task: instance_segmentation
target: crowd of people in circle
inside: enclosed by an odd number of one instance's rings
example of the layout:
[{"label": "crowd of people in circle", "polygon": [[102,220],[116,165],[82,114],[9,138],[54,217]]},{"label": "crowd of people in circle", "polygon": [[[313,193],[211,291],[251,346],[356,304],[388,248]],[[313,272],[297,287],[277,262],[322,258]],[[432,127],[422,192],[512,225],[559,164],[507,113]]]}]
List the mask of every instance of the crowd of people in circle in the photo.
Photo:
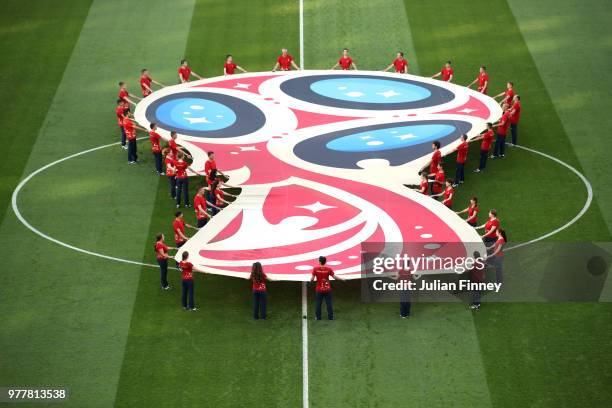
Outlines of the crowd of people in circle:
[{"label": "crowd of people in circle", "polygon": [[[196,231],[205,226],[209,220],[237,197],[227,190],[236,188],[226,183],[230,180],[217,166],[213,150],[209,152],[203,173],[197,172],[190,165],[191,154],[177,143],[177,132],[172,131],[166,145],[162,147],[162,137],[157,131],[157,123],[151,123],[148,130],[135,123],[130,107],[166,85],[153,78],[147,69],[141,69],[140,82],[142,97],[128,91],[125,81],[120,82],[116,110],[116,116],[121,137],[120,144],[127,152],[129,165],[138,164],[137,131],[148,133],[156,173],[168,179],[169,197],[177,204],[172,223],[175,247],[168,246],[162,233],[156,236],[154,250],[160,270],[160,280],[162,291],[171,289],[168,280],[168,262],[173,257],[169,251],[181,248],[189,239],[186,228]],[[518,127],[521,111],[520,95],[516,94],[513,82],[506,82],[506,90],[492,97],[499,100],[503,113],[499,121],[487,124],[485,130],[471,142],[481,139],[478,165],[472,172],[481,173],[486,170],[488,159],[503,159],[506,154],[506,138],[509,131],[511,136],[510,147],[518,144]],[[416,190],[452,209],[455,190],[465,182],[465,167],[468,155],[468,136],[464,134],[456,150],[455,180],[446,177],[442,163],[441,144],[438,140],[432,143],[433,152],[429,165],[420,172],[421,182]],[[486,222],[479,225],[479,209],[478,198],[473,196],[466,207],[455,212],[460,215],[465,214],[465,221],[476,230],[482,230],[481,237],[487,249],[487,263],[495,268],[497,283],[503,282],[503,250],[508,238],[495,209],[490,209]],[[344,280],[328,266],[326,258],[321,256],[312,271],[311,281],[315,281],[315,318],[320,321],[322,304],[325,300],[328,319],[334,320],[330,280]],[[253,298],[253,318],[266,320],[267,316],[267,281],[272,280],[264,271],[261,263],[255,262],[249,276]],[[194,272],[198,269],[189,261],[189,252],[183,251],[177,266],[182,278],[181,305],[185,310],[196,311],[194,296]],[[197,225],[191,225],[185,221],[181,207],[192,208],[189,190],[189,173],[203,177],[192,202]],[[300,69],[288,50],[283,47],[271,71]],[[187,60],[182,59],[178,68],[178,82],[182,83],[203,78],[192,70]],[[477,91],[486,95],[489,87],[489,77],[485,66],[481,66],[476,77],[467,87],[478,84]],[[395,59],[383,71],[393,70],[400,75],[408,73],[409,63],[402,52],[398,52]],[[331,69],[357,70],[357,66],[349,54],[349,49],[345,48]],[[451,61],[446,61],[440,71],[430,77],[452,83],[454,75]],[[236,71],[248,72],[234,62],[232,55],[227,55],[223,68],[223,75],[234,75]],[[410,299],[408,293],[403,293],[400,300],[400,316],[404,318],[410,316]],[[482,283],[486,278],[485,268],[475,268],[468,272],[471,280]],[[480,309],[481,292],[475,291],[472,296],[471,309]],[[400,279],[412,279],[408,270]],[[480,253],[475,253],[474,257],[480,257]]]}]

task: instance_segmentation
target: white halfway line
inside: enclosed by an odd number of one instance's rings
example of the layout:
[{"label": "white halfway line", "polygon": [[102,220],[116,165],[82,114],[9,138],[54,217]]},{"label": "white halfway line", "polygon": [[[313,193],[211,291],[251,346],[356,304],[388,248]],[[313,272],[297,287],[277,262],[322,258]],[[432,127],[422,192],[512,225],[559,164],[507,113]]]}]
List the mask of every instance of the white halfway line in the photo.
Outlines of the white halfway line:
[{"label": "white halfway line", "polygon": [[[303,408],[309,408],[309,381],[308,358],[308,336],[307,291],[306,281],[302,285],[302,372],[303,384],[302,388],[303,404]],[[304,62],[304,0],[299,0],[299,25],[300,69],[303,70],[305,65]]]},{"label": "white halfway line", "polygon": [[309,397],[308,393],[309,381],[308,356],[308,326],[307,311],[308,307],[307,302],[307,283],[302,281],[302,360],[303,392],[303,407],[308,408],[309,404]]}]

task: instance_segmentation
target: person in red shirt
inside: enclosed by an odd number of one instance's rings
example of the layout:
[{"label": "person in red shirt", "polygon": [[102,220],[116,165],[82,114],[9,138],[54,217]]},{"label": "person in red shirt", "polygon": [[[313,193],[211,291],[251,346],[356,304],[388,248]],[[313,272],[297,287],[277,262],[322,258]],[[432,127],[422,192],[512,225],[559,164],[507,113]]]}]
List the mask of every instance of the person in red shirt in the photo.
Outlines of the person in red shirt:
[{"label": "person in red shirt", "polygon": [[476,229],[484,229],[485,232],[482,236],[484,243],[489,245],[495,242],[497,235],[497,231],[500,227],[500,222],[497,216],[497,212],[494,208],[489,211],[489,217],[486,223],[480,226],[476,227]]},{"label": "person in red shirt", "polygon": [[425,195],[429,195],[429,181],[427,173],[423,172],[421,172],[421,181],[419,185],[419,189],[416,190],[420,192],[420,193]]},{"label": "person in red shirt", "polygon": [[347,47],[342,50],[342,54],[340,58],[336,64],[330,68],[333,70],[339,66],[340,66],[342,70],[350,70],[352,66],[353,70],[357,70],[357,68],[352,59],[349,55],[349,51]]},{"label": "person in red shirt", "polygon": [[126,134],[128,150],[128,164],[135,164],[138,162],[137,147],[137,140],[136,131],[137,129],[146,131],[145,129],[133,123],[129,116],[129,110],[125,110],[123,116],[123,127]]},{"label": "person in red shirt", "polygon": [[[482,258],[480,252],[476,251],[473,254],[473,259],[475,260],[473,268],[469,270],[470,279],[472,283],[481,283],[485,282],[486,276],[486,260]],[[472,304],[469,309],[479,310],[481,306],[482,291],[477,289],[472,292]]]},{"label": "person in red shirt", "polygon": [[205,196],[205,188],[200,188],[194,198],[194,208],[196,216],[197,222],[197,228],[201,228],[204,227],[211,216],[207,213],[207,202]]},{"label": "person in red shirt", "polygon": [[312,273],[311,282],[316,281],[316,286],[315,290],[316,296],[315,316],[316,320],[321,320],[321,309],[322,301],[325,300],[328,317],[329,320],[334,320],[330,279],[330,277],[339,280],[345,280],[335,275],[333,270],[326,266],[326,257],[320,255],[319,260],[319,266],[314,267]]},{"label": "person in red shirt", "polygon": [[137,105],[135,101],[129,98],[137,99],[135,100],[139,100],[143,99],[133,94],[131,94],[127,91],[125,82],[122,81],[118,83],[119,87],[118,99],[120,99],[127,103],[127,104],[132,103],[130,104]]},{"label": "person in red shirt", "polygon": [[175,212],[175,217],[172,224],[174,233],[174,237],[176,245],[176,248],[180,248],[190,238],[185,235],[185,227],[186,227],[196,230],[199,229],[189,224],[184,222],[184,214],[180,211]]},{"label": "person in red shirt", "polygon": [[224,191],[218,186],[221,184],[226,185],[216,178],[210,186],[211,195],[214,199],[214,204],[212,208],[213,215],[215,215],[223,208],[231,203],[224,199],[226,195],[235,199],[237,196]]},{"label": "person in red shirt", "polygon": [[511,145],[513,146],[517,145],[518,129],[518,125],[520,118],[521,109],[520,96],[518,95],[514,95],[512,104],[510,110],[510,129],[511,133],[512,141]]},{"label": "person in red shirt", "polygon": [[484,94],[487,94],[488,85],[489,79],[487,71],[485,66],[481,66],[479,70],[479,73],[475,80],[467,86],[469,88],[478,81],[478,86],[477,91]]},{"label": "person in red shirt", "polygon": [[230,53],[226,56],[226,60],[224,66],[224,75],[232,75],[234,74],[236,69],[244,73],[248,72],[247,71],[238,65],[233,62],[233,57]]},{"label": "person in red shirt", "polygon": [[215,159],[215,153],[212,151],[208,151],[207,154],[208,158],[206,162],[205,163],[205,174],[208,178],[210,175],[212,170],[216,170],[217,175],[223,176],[228,178],[229,180],[229,176],[227,176],[217,168],[216,162]]},{"label": "person in red shirt", "polygon": [[435,173],[430,173],[428,177],[433,177],[434,179],[432,183],[432,194],[431,196],[437,199],[442,195],[445,184],[445,175],[444,170],[441,163],[439,163],[437,169]]},{"label": "person in red shirt", "polygon": [[154,247],[155,252],[157,261],[160,268],[161,286],[163,290],[168,290],[171,288],[169,284],[167,279],[168,265],[168,261],[171,257],[168,252],[169,249],[177,249],[172,247],[167,246],[164,241],[166,237],[161,233],[156,236],[156,241]]},{"label": "person in red shirt", "polygon": [[467,212],[467,217],[465,221],[473,227],[477,227],[478,214],[479,210],[477,197],[473,196],[475,197],[471,197],[470,202],[468,207],[460,211],[456,212],[458,214],[462,214]]},{"label": "person in red shirt", "polygon": [[[408,318],[411,313],[411,308],[410,291],[405,285],[406,289],[400,291],[399,295],[400,299],[400,318]],[[409,283],[412,279],[412,269],[408,262],[407,268],[398,270],[398,283],[402,283],[409,286]]]},{"label": "person in red shirt", "polygon": [[514,96],[513,83],[514,82],[507,82],[505,91],[493,97],[495,99],[499,99],[497,98],[503,97],[500,103],[501,106],[505,103],[509,105],[512,103],[512,100]]},{"label": "person in red shirt", "polygon": [[433,75],[431,78],[436,78],[441,77],[442,80],[446,82],[452,82],[453,76],[454,76],[454,72],[451,66],[451,61],[447,61],[441,71]]},{"label": "person in red shirt", "polygon": [[203,77],[192,71],[186,59],[183,59],[180,61],[180,65],[178,69],[178,74],[180,82],[180,83],[184,83],[189,81],[192,75],[198,79],[203,79]]},{"label": "person in red shirt", "polygon": [[453,181],[450,179],[446,179],[445,189],[443,193],[443,199],[442,203],[447,207],[452,210],[452,205],[454,193],[454,188],[452,187]]},{"label": "person in red shirt", "polygon": [[454,187],[456,187],[460,184],[464,184],[464,170],[465,164],[467,160],[468,148],[467,135],[463,134],[461,137],[461,142],[458,146],[456,150],[457,151],[455,183]]},{"label": "person in red shirt", "polygon": [[479,167],[473,171],[476,173],[481,172],[485,170],[486,166],[487,159],[492,142],[494,137],[493,124],[489,122],[487,125],[487,129],[478,137],[473,140],[482,140],[481,144],[480,153]]},{"label": "person in red shirt", "polygon": [[261,319],[266,321],[267,315],[267,293],[266,280],[272,280],[264,272],[260,262],[253,263],[251,273],[248,279],[252,282],[253,303],[253,318],[257,320]]},{"label": "person in red shirt", "polygon": [[383,72],[387,72],[391,69],[394,68],[396,73],[404,73],[404,74],[408,73],[408,62],[404,57],[404,53],[402,52],[398,52],[396,58],[388,67],[383,70]]},{"label": "person in red shirt", "polygon": [[180,208],[181,202],[181,194],[184,199],[184,204],[186,208],[190,208],[189,199],[189,180],[187,172],[189,170],[197,174],[190,166],[188,162],[185,159],[185,155],[181,152],[179,152],[177,158],[174,162],[174,166],[176,170],[176,208]]},{"label": "person in red shirt", "polygon": [[164,86],[163,84],[153,79],[146,68],[141,70],[140,83],[143,97],[150,95],[153,91],[151,87],[152,83],[160,87],[160,88]]},{"label": "person in red shirt", "polygon": [[503,249],[507,241],[507,237],[505,229],[501,228],[497,228],[495,236],[494,243],[490,248],[492,252],[488,255],[487,259],[492,259],[494,265],[496,270],[496,283],[503,283],[503,266],[504,254]]},{"label": "person in red shirt", "polygon": [[176,199],[176,170],[174,166],[175,157],[172,152],[170,148],[163,149],[163,153],[165,156],[164,160],[165,168],[165,173],[169,181],[170,193],[171,198],[174,200]]},{"label": "person in red shirt", "polygon": [[[435,141],[433,142],[432,143],[432,148],[433,152],[431,158],[429,166],[429,175],[435,174],[438,170],[438,166],[441,162],[441,154],[440,150],[441,144],[439,141]],[[432,185],[432,195],[433,193],[433,183]]]},{"label": "person in red shirt", "polygon": [[120,129],[121,133],[121,146],[123,149],[127,149],[126,134],[123,125],[123,115],[126,110],[130,111],[129,110],[129,103],[121,98],[117,100],[116,114],[118,125]]},{"label": "person in red shirt", "polygon": [[179,264],[179,268],[182,274],[182,295],[181,297],[183,310],[188,310],[195,311],[199,310],[195,307],[194,296],[194,283],[193,272],[195,268],[193,264],[188,260],[190,254],[186,251],[181,254],[182,261]]},{"label": "person in red shirt", "polygon": [[157,173],[164,176],[162,159],[161,140],[161,136],[156,132],[157,128],[156,122],[150,124],[149,138],[151,145],[152,152],[154,157],[155,165]]},{"label": "person in red shirt", "polygon": [[272,70],[274,72],[279,69],[282,71],[290,71],[291,67],[297,70],[301,70],[296,64],[292,56],[288,52],[286,48],[281,49],[281,55],[277,59],[277,61],[275,65]]},{"label": "person in red shirt", "polygon": [[510,125],[510,113],[507,104],[503,104],[502,107],[504,113],[503,114],[498,123],[493,126],[497,128],[497,136],[494,149],[494,153],[490,156],[493,160],[497,157],[505,158],[505,150],[507,130]]},{"label": "person in red shirt", "polygon": [[171,131],[170,134],[170,139],[168,142],[168,146],[172,152],[175,158],[177,158],[179,153],[183,153],[185,157],[190,158],[191,160],[192,156],[187,153],[183,148],[178,145],[176,141],[177,139],[177,132],[175,131]]}]

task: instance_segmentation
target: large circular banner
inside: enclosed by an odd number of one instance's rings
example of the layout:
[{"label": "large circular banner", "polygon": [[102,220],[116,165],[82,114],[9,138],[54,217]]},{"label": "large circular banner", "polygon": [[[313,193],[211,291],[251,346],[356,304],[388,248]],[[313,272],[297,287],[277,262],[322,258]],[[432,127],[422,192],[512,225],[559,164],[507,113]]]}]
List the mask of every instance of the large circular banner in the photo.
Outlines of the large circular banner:
[{"label": "large circular banner", "polygon": [[253,262],[260,261],[269,275],[281,280],[308,280],[317,257],[323,254],[336,272],[350,279],[361,277],[362,243],[382,243],[381,251],[393,242],[404,246],[403,251],[420,256],[464,256],[474,250],[484,250],[477,233],[452,211],[440,203],[404,186],[419,183],[418,171],[429,162],[432,141],[441,141],[443,156],[455,150],[463,133],[474,139],[485,127],[487,122],[498,120],[502,111],[493,99],[464,87],[417,76],[365,71],[295,71],[278,73],[253,73],[207,79],[164,88],[143,99],[136,107],[135,118],[144,127],[156,121],[161,136],[168,138],[171,131],[178,132],[178,141],[194,158],[193,169],[203,171],[208,151],[214,151],[218,167],[231,176],[231,183],[242,188],[239,197],[187,241],[180,251],[189,251],[193,263],[206,272],[247,278]]}]

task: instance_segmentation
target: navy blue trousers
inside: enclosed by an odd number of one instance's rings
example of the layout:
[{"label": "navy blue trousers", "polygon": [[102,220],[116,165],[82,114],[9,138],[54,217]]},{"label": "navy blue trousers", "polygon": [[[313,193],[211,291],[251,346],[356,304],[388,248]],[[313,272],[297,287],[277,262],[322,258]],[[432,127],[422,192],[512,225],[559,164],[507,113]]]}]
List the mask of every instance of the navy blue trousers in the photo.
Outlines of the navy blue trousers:
[{"label": "navy blue trousers", "polygon": [[194,297],[194,284],[193,280],[182,280],[182,304],[183,308],[187,308],[191,309],[195,308]]},{"label": "navy blue trousers", "polygon": [[161,287],[164,288],[168,287],[167,275],[168,271],[168,261],[167,259],[163,259],[159,260],[159,258],[157,261],[160,268],[160,275]]},{"label": "navy blue trousers", "polygon": [[334,316],[333,315],[332,296],[332,292],[321,293],[323,292],[316,292],[315,301],[315,316],[317,320],[321,320],[321,308],[323,300],[325,300],[327,310],[328,318],[329,320],[333,320]]},{"label": "navy blue trousers", "polygon": [[266,319],[267,315],[267,292],[263,291],[253,291],[253,315],[254,319]]}]

